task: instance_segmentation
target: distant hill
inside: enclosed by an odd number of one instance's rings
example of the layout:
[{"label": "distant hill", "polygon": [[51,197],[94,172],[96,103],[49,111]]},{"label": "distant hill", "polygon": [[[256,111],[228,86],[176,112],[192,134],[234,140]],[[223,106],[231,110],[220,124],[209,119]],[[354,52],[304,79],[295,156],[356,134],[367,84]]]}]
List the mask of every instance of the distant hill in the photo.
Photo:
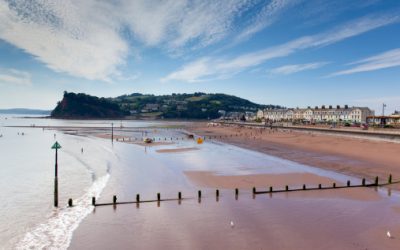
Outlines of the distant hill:
[{"label": "distant hill", "polygon": [[66,93],[65,91],[63,100],[59,102],[57,106],[52,112],[52,116],[58,118],[110,118],[126,116],[141,118],[167,118],[190,119],[213,119],[229,112],[255,112],[259,109],[268,108],[278,108],[281,106],[271,105],[260,105],[235,96],[223,94],[209,94],[203,93],[162,95],[158,96],[135,93],[114,98],[99,98],[84,94]]},{"label": "distant hill", "polygon": [[15,108],[11,109],[0,109],[0,114],[16,114],[33,115],[50,115],[51,111],[49,110],[30,109],[21,108]]},{"label": "distant hill", "polygon": [[55,118],[116,118],[123,117],[128,114],[121,110],[120,106],[116,103],[112,101],[105,98],[100,98],[80,93],[79,94],[64,92],[63,99],[59,101],[55,109],[51,112],[51,116]]}]

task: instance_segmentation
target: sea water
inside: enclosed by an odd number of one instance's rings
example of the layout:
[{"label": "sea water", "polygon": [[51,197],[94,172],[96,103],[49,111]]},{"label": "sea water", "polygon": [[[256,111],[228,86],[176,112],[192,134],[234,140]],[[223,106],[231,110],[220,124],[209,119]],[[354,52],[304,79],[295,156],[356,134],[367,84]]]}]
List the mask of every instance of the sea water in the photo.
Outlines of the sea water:
[{"label": "sea water", "polygon": [[[74,135],[47,128],[47,126],[63,126],[109,127],[111,132],[111,122],[116,127],[128,126],[147,127],[154,126],[153,122],[96,121],[66,120],[45,119],[37,117],[24,118],[19,115],[0,115],[0,244],[0,249],[24,249],[51,248],[64,249],[68,247],[73,233],[81,221],[93,208],[90,202],[92,197],[99,197],[109,179],[111,170],[118,161],[113,146],[109,141],[81,135]],[[58,140],[62,147],[58,152],[58,166],[59,208],[53,208],[55,164],[55,151],[50,147]],[[69,210],[67,203],[69,198],[73,199],[74,207]],[[40,126],[46,126],[43,130]]]}]

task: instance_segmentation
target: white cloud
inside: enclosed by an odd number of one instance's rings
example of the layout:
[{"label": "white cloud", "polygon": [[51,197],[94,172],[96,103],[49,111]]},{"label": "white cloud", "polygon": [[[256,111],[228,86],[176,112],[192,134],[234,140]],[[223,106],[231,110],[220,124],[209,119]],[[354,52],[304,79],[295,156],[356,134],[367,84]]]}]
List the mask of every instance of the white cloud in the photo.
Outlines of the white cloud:
[{"label": "white cloud", "polygon": [[370,57],[352,63],[349,65],[358,65],[350,69],[337,72],[330,75],[331,76],[345,75],[357,73],[362,72],[373,71],[393,67],[400,66],[400,48],[395,49],[381,53],[377,55]]},{"label": "white cloud", "polygon": [[0,84],[16,85],[21,86],[28,86],[32,84],[31,79],[31,75],[27,72],[14,69],[0,69]]},{"label": "white cloud", "polygon": [[112,78],[120,74],[119,67],[123,66],[131,52],[135,50],[132,46],[139,47],[139,43],[149,46],[155,46],[166,50],[173,54],[178,50],[189,48],[200,48],[218,42],[224,38],[231,32],[235,18],[240,17],[240,13],[245,10],[249,0],[205,1],[171,0],[142,0],[98,1],[94,0],[76,1],[63,0],[55,1],[12,1],[0,0],[0,38],[32,55],[52,70],[92,80],[112,81]]},{"label": "white cloud", "polygon": [[118,14],[123,21],[138,39],[148,46],[155,46],[159,45],[164,46],[171,50],[178,49],[189,43],[195,44],[197,46],[205,46],[220,40],[226,36],[230,30],[234,18],[236,14],[240,13],[247,2],[246,0],[221,1],[194,1],[178,0],[156,1],[144,1],[123,1],[120,11]]},{"label": "white cloud", "polygon": [[190,82],[195,82],[202,81],[199,79],[205,75],[209,75],[212,70],[209,66],[208,67],[210,59],[208,58],[202,58],[200,59],[195,61],[187,65],[185,65],[183,69],[179,71],[172,73],[168,76],[160,80],[163,82],[174,79],[184,80]]},{"label": "white cloud", "polygon": [[78,1],[82,6],[73,6],[71,1],[47,2],[42,1],[32,2],[20,2],[8,5],[5,1],[0,1],[0,38],[22,49],[33,56],[53,70],[59,72],[65,72],[75,76],[83,77],[92,80],[103,80],[108,81],[110,76],[117,72],[117,66],[123,63],[128,51],[127,43],[118,35],[112,22],[108,23],[106,19],[107,13],[101,5],[97,5],[84,1]]},{"label": "white cloud", "polygon": [[247,39],[256,33],[264,29],[274,23],[280,14],[286,10],[300,2],[300,0],[273,0],[270,2],[265,4],[260,11],[250,22],[235,38],[234,43],[238,43],[239,42]]},{"label": "white cloud", "polygon": [[214,77],[232,75],[247,69],[261,64],[267,61],[275,58],[284,57],[294,53],[300,50],[323,47],[361,34],[380,27],[399,21],[400,15],[387,15],[385,16],[370,16],[364,17],[337,27],[328,31],[311,36],[304,36],[280,45],[272,47],[262,50],[242,55],[235,58],[226,58],[222,59],[214,58],[207,58],[206,62],[202,59],[197,60],[188,64],[177,71],[170,74],[162,79],[163,81],[172,80],[176,80],[192,82],[202,80],[207,77]]},{"label": "white cloud", "polygon": [[328,63],[329,62],[314,62],[316,63],[299,64],[287,65],[275,68],[269,71],[270,73],[275,74],[280,74],[287,75],[303,71],[308,70],[316,69],[322,67]]}]

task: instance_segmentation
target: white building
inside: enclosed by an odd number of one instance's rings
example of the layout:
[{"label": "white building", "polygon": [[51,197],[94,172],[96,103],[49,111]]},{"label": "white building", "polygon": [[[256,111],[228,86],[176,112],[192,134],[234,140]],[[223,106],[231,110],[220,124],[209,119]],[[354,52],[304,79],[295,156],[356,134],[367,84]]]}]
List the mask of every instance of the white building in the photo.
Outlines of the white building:
[{"label": "white building", "polygon": [[[306,109],[297,108],[295,109],[265,109],[263,112],[263,116],[265,120],[272,121],[291,121],[314,122],[352,122],[365,123],[368,116],[373,116],[374,112],[366,107],[348,107],[346,104],[344,107],[340,107],[339,105],[335,107],[331,106],[327,107],[323,105],[324,106],[312,108],[310,106]],[[257,114],[261,114],[261,112]]]}]

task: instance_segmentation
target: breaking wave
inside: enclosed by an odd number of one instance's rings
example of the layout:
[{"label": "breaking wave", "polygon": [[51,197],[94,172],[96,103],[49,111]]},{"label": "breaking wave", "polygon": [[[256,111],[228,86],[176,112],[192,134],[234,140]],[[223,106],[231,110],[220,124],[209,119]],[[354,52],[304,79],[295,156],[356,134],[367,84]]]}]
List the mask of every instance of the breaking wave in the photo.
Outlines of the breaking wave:
[{"label": "breaking wave", "polygon": [[45,222],[34,227],[31,231],[27,232],[21,241],[16,245],[16,249],[67,249],[70,244],[74,230],[78,227],[81,222],[88,214],[92,212],[94,208],[91,203],[91,197],[99,198],[102,191],[105,187],[111,175],[107,174],[96,180],[81,197],[76,200],[73,207],[64,207],[52,210],[54,211]]}]

